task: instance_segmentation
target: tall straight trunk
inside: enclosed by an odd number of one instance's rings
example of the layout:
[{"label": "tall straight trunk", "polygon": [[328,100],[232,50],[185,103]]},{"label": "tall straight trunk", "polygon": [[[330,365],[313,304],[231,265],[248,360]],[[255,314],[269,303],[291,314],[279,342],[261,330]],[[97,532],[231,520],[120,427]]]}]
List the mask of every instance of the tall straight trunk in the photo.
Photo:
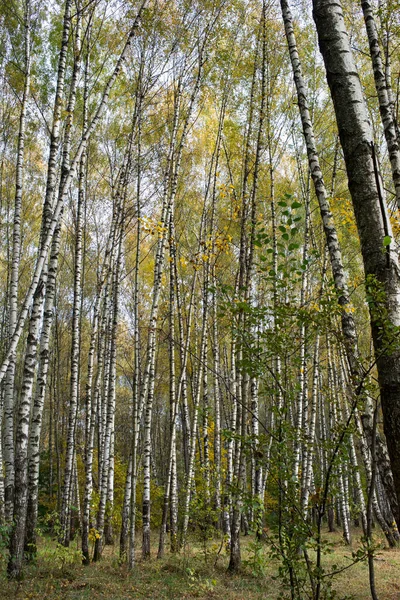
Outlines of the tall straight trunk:
[{"label": "tall straight trunk", "polygon": [[197,278],[197,271],[195,271],[192,281],[187,318],[187,327],[186,340],[185,342],[184,322],[181,292],[181,287],[178,276],[176,260],[175,262],[176,303],[177,307],[177,314],[179,337],[179,345],[181,372],[179,381],[178,400],[181,405],[182,435],[183,463],[184,461],[185,474],[187,477],[189,460],[190,430],[190,418],[188,404],[188,384],[187,369],[190,334],[191,329],[194,304],[194,295]]},{"label": "tall straight trunk", "polygon": [[[121,176],[121,189],[117,190],[116,209],[119,216],[116,239],[116,254],[112,277],[112,299],[111,312],[112,316],[110,338],[110,354],[109,358],[107,395],[104,396],[104,411],[106,416],[104,425],[103,440],[103,464],[101,474],[100,496],[96,527],[99,535],[95,543],[94,560],[100,560],[105,542],[104,534],[106,511],[109,508],[111,518],[112,506],[107,507],[107,500],[109,491],[110,469],[114,458],[113,453],[114,449],[113,444],[115,413],[116,385],[117,330],[118,326],[120,306],[120,290],[122,263],[122,255],[125,226],[125,214],[127,187],[127,179],[129,170],[131,152],[132,148],[130,143],[128,148],[125,168]],[[123,198],[118,198],[120,193]]]},{"label": "tall straight trunk", "polygon": [[[238,404],[241,410],[237,412],[236,430],[240,432],[240,439],[237,445],[234,470],[234,479],[235,491],[232,500],[232,511],[230,527],[230,558],[228,568],[229,572],[239,572],[241,565],[241,556],[240,535],[242,508],[243,504],[242,497],[242,492],[245,481],[245,473],[244,438],[246,415],[245,404],[246,396],[242,395],[245,388],[242,381],[241,374],[237,371],[237,378],[236,389]],[[237,356],[240,357],[240,352]]]},{"label": "tall straight trunk", "polygon": [[[132,421],[133,425],[132,430],[132,456],[131,479],[130,502],[130,517],[129,546],[128,565],[131,570],[135,562],[135,538],[136,516],[136,497],[137,475],[137,462],[139,434],[140,414],[140,347],[140,336],[138,319],[139,317],[139,302],[138,285],[139,269],[140,247],[140,237],[141,229],[139,217],[140,217],[140,194],[138,193],[138,216],[137,237],[136,254],[135,277],[134,283],[135,287],[134,296],[134,316],[135,328],[134,332],[135,354],[135,367],[134,380]],[[138,177],[138,192],[140,187],[140,177]],[[140,158],[140,151],[138,154]]]},{"label": "tall straight trunk", "polygon": [[[25,4],[24,27],[25,31],[24,38],[24,66],[25,76],[19,124],[16,171],[16,184],[14,208],[13,234],[11,255],[12,259],[10,281],[9,314],[9,336],[11,340],[17,322],[20,256],[21,252],[21,220],[25,141],[27,106],[30,87],[31,61],[31,7],[30,0],[26,0]],[[12,521],[14,488],[14,384],[16,355],[14,351],[10,357],[10,362],[6,373],[4,401],[4,436],[3,457],[5,469],[5,487],[4,491],[5,507],[5,517],[7,522]]]},{"label": "tall straight trunk", "polygon": [[[134,366],[133,389],[132,424],[131,461],[131,477],[129,493],[129,544],[128,564],[129,570],[133,568],[135,560],[135,546],[136,506],[137,460],[139,433],[140,409],[139,403],[141,397],[140,392],[140,340],[139,317],[139,276],[141,232],[141,180],[142,158],[142,86],[142,78],[143,60],[142,60],[138,78],[137,99],[137,136],[136,151],[137,155],[136,176],[136,201],[137,223],[135,257],[133,307],[134,329]],[[122,559],[124,548],[128,545],[128,540],[123,539],[124,527],[128,531],[128,526],[123,519],[120,541],[120,555]]]},{"label": "tall straight trunk", "polygon": [[[74,260],[74,283],[72,317],[71,365],[69,415],[68,422],[66,456],[60,520],[62,531],[60,540],[66,547],[69,543],[68,528],[69,530],[71,493],[73,470],[73,460],[75,449],[75,439],[76,423],[79,400],[79,374],[80,352],[80,313],[82,301],[81,297],[82,293],[81,287],[82,283],[82,254],[83,198],[84,194],[83,185],[85,169],[85,160],[81,161],[81,166],[76,217]],[[68,114],[63,152],[62,178],[59,192],[62,193],[63,180],[70,164],[70,152],[72,133],[72,117],[75,109],[77,85],[81,66],[81,12],[79,4],[75,37],[75,58],[71,84],[70,97],[67,108]]]},{"label": "tall straight trunk", "polygon": [[[140,397],[139,391],[140,385],[140,364],[139,351],[140,347],[139,326],[137,322],[138,296],[136,291],[135,306],[136,317],[135,320],[135,373],[134,388],[133,409],[132,422],[133,420],[132,437],[132,456],[131,479],[130,504],[130,517],[128,567],[132,569],[135,563],[136,506],[137,470],[137,462],[140,418],[139,417],[140,409],[139,405]],[[139,256],[139,243],[138,241],[137,252],[137,259]],[[140,239],[139,233],[140,227],[138,225],[138,239]]]},{"label": "tall straight trunk", "polygon": [[[209,501],[210,493],[210,467],[209,444],[209,414],[210,410],[209,401],[208,372],[208,334],[205,340],[205,352],[204,350],[205,363],[203,372],[202,391],[202,418],[203,416],[202,430],[203,462],[202,469],[204,489],[204,496],[207,502]],[[204,282],[203,299],[209,294],[208,287],[208,260],[205,266],[205,268],[207,275]],[[208,299],[204,301],[208,304]]]},{"label": "tall straight trunk", "polygon": [[[10,344],[10,356],[14,355],[22,329],[32,298],[34,299],[30,320],[27,351],[25,359],[23,393],[20,402],[18,431],[16,441],[16,451],[19,455],[16,465],[20,484],[15,493],[14,502],[14,526],[10,542],[10,557],[8,567],[8,572],[10,579],[20,577],[22,570],[23,553],[27,510],[27,472],[29,421],[34,370],[36,361],[37,331],[41,310],[41,304],[43,297],[43,288],[46,276],[42,277],[42,272],[48,253],[43,258],[41,268],[36,275],[36,281],[31,286],[18,320],[15,324]],[[51,238],[48,231],[49,218],[56,182],[56,157],[59,146],[62,107],[70,22],[71,1],[67,0],[65,5],[63,30],[59,60],[56,93],[53,115],[53,123],[51,135],[45,200],[43,210],[41,237],[41,247],[47,234],[49,245]]]},{"label": "tall straight trunk", "polygon": [[43,289],[41,288],[39,293],[35,294],[30,321],[24,365],[22,389],[17,418],[15,453],[15,485],[14,494],[13,527],[10,539],[8,570],[8,576],[12,579],[19,578],[21,574],[24,554],[24,547],[27,507],[28,468],[28,452],[29,430],[32,392],[36,363],[38,337],[41,313]]},{"label": "tall straight trunk", "polygon": [[314,455],[315,434],[319,385],[319,363],[320,357],[319,353],[320,337],[317,332],[314,349],[313,368],[313,379],[311,395],[311,403],[308,423],[306,425],[306,438],[304,450],[302,482],[301,501],[301,507],[304,517],[306,517],[309,498],[311,489]]},{"label": "tall straight trunk", "polygon": [[[307,406],[307,419],[304,424],[305,434],[305,441],[303,450],[302,465],[301,508],[304,518],[307,518],[309,495],[310,497],[313,474],[313,465],[315,457],[315,441],[318,399],[320,383],[320,335],[317,331],[314,347],[312,384],[311,395],[311,404],[309,408]],[[327,265],[327,254],[325,250],[323,257],[323,261],[321,275],[321,285],[319,297],[320,302],[324,291]]]},{"label": "tall straight trunk", "polygon": [[104,533],[104,544],[114,544],[113,521],[114,499],[114,485],[115,419],[116,395],[116,370],[117,332],[119,311],[120,282],[122,263],[122,249],[124,230],[124,214],[127,198],[129,177],[132,169],[132,156],[136,122],[137,120],[137,111],[135,110],[133,121],[126,154],[126,165],[121,177],[121,194],[123,195],[122,204],[119,210],[121,211],[121,219],[118,246],[113,284],[113,318],[111,338],[110,375],[109,380],[111,399],[108,410],[111,410],[111,428],[109,457],[108,461],[105,522]]},{"label": "tall straight trunk", "polygon": [[113,517],[114,507],[114,489],[115,467],[115,397],[114,395],[113,410],[113,418],[111,428],[110,453],[108,469],[107,497],[106,502],[105,526],[104,529],[104,541],[105,545],[114,545],[114,539]]},{"label": "tall straight trunk", "polygon": [[173,130],[170,145],[164,188],[164,194],[161,218],[162,232],[158,241],[154,271],[153,297],[149,324],[148,345],[146,365],[143,380],[140,403],[145,405],[144,433],[143,472],[144,481],[142,515],[143,524],[142,556],[146,559],[150,557],[150,492],[151,440],[151,431],[153,400],[155,379],[156,331],[160,295],[165,252],[166,232],[169,228],[171,212],[174,198],[170,189],[174,155],[178,125],[179,110],[181,99],[181,81],[179,81],[175,101]]},{"label": "tall straight trunk", "polygon": [[119,555],[121,561],[125,562],[127,558],[128,540],[130,517],[130,508],[132,485],[132,454],[129,455],[125,484],[124,495],[121,518],[121,526],[119,544]]},{"label": "tall straight trunk", "polygon": [[[348,499],[346,494],[345,479],[346,475],[342,458],[338,462],[336,476],[337,476],[338,494],[338,498],[341,520],[343,527],[343,536],[346,543],[350,545],[351,543],[350,518],[349,520]],[[331,432],[334,431],[335,424],[340,422],[341,416],[339,412],[339,402],[337,397],[340,392],[338,388],[336,375],[334,358],[332,354],[329,342],[327,346],[328,368],[328,387],[331,391],[330,414],[330,428]]]},{"label": "tall straight trunk", "polygon": [[[211,274],[211,262],[215,253],[215,222],[216,200],[216,188],[223,122],[224,105],[223,105],[218,130],[216,144],[213,155],[206,189],[205,208],[206,210],[208,192],[212,181],[211,215],[209,225],[209,231],[205,218],[204,237],[203,244],[206,251],[206,258],[203,269],[204,273],[203,278],[203,302],[208,306],[210,305],[209,294],[209,290]],[[205,347],[204,351],[205,363],[203,373],[202,389],[203,407],[203,466],[204,495],[207,502],[210,497],[210,469],[209,434],[209,416],[210,410],[209,389],[208,366],[208,350],[209,346],[207,333],[205,341]],[[212,241],[207,250],[207,244],[206,240],[208,231]]]},{"label": "tall straight trunk", "polygon": [[[4,485],[4,481],[3,472],[4,471],[0,470],[0,526],[4,525],[5,521],[5,502]],[[0,431],[2,427],[3,418],[4,396],[4,390],[0,390]],[[3,465],[3,446],[2,441],[0,435],[0,465]]]},{"label": "tall straight trunk", "polygon": [[178,482],[177,459],[177,450],[176,439],[173,447],[171,471],[171,483],[170,506],[170,549],[173,554],[179,551],[178,535],[178,508],[179,504],[178,491]]},{"label": "tall straight trunk", "polygon": [[374,75],[376,91],[378,95],[379,107],[382,122],[390,160],[397,205],[400,209],[400,149],[390,99],[388,92],[386,75],[379,44],[379,37],[373,13],[372,1],[368,0],[361,0],[361,5],[363,12],[369,44],[370,52]]},{"label": "tall straight trunk", "polygon": [[[102,327],[102,348],[103,352],[102,365],[103,366],[98,398],[97,405],[98,439],[98,479],[99,493],[101,496],[101,491],[103,483],[104,455],[105,451],[105,439],[107,416],[107,403],[109,386],[110,366],[110,336],[112,305],[112,279],[114,255],[111,255],[108,267],[106,290],[103,304]],[[112,252],[115,253],[115,238],[114,236],[112,247]]]},{"label": "tall straight trunk", "polygon": [[[231,487],[233,480],[234,439],[233,436],[227,440],[226,447],[227,462],[223,501],[223,529],[224,533],[227,538],[227,547],[230,547],[231,539],[231,518],[232,496]],[[236,352],[235,341],[232,334],[231,351],[231,363],[228,390],[231,408],[230,420],[227,424],[232,434],[236,433],[237,417],[236,380],[236,366],[235,362]],[[228,363],[228,358],[225,362]]]},{"label": "tall straight trunk", "polygon": [[[296,410],[297,416],[295,427],[294,464],[293,475],[297,483],[300,483],[301,456],[303,429],[305,428],[304,419],[304,408],[306,404],[307,392],[307,363],[306,340],[306,324],[304,319],[300,326],[300,354],[299,387]],[[303,263],[308,265],[309,230],[310,212],[310,196],[308,188],[305,192],[305,224],[303,250]],[[309,268],[303,270],[301,281],[300,300],[300,308],[305,307],[309,273]]]},{"label": "tall straight trunk", "polygon": [[[353,487],[356,499],[359,509],[359,514],[361,518],[361,522],[364,535],[366,535],[367,529],[367,516],[366,505],[358,462],[353,433],[349,433],[348,443],[349,447],[350,463],[353,473]],[[346,375],[342,353],[340,353],[340,363],[338,369],[338,375],[339,387],[341,391],[341,395],[343,407],[343,414],[345,419],[348,420],[350,415],[348,405],[346,401]]]},{"label": "tall straight trunk", "polygon": [[216,244],[215,227],[217,195],[217,183],[223,132],[225,118],[227,99],[229,91],[229,85],[225,85],[224,92],[219,117],[217,136],[213,157],[214,164],[212,182],[211,214],[210,225],[210,234],[212,241],[211,250],[208,254],[208,261],[210,273],[210,277],[213,290],[211,301],[212,327],[211,331],[214,375],[214,456],[215,478],[215,492],[214,496],[215,504],[215,509],[218,515],[221,507],[221,489],[222,485],[221,466],[221,389],[219,377],[220,377],[220,355],[218,329],[217,294],[216,293],[217,286],[216,271]]},{"label": "tall straight trunk", "polygon": [[97,345],[97,367],[94,388],[94,392],[92,410],[94,413],[95,424],[97,425],[98,475],[98,481],[100,487],[101,479],[102,451],[102,431],[101,410],[103,387],[103,381],[107,371],[105,362],[106,354],[106,335],[107,317],[109,305],[109,283],[108,260],[107,263],[107,273],[105,276],[104,287],[100,302],[101,306],[99,310],[99,331]]},{"label": "tall straight trunk", "polygon": [[189,467],[186,479],[182,529],[181,534],[181,546],[185,547],[186,544],[190,513],[190,504],[192,493],[194,480],[198,422],[199,411],[203,374],[205,366],[206,354],[205,356],[207,329],[208,305],[205,298],[203,304],[202,317],[201,338],[199,356],[199,363],[196,381],[197,384],[194,389],[193,408],[193,419],[191,429],[191,434],[189,456]]},{"label": "tall straight trunk", "polygon": [[92,329],[88,357],[86,391],[86,410],[85,433],[85,484],[82,519],[82,544],[83,564],[90,564],[89,545],[90,513],[93,483],[93,462],[96,406],[94,400],[93,387],[94,361],[96,341],[98,332],[99,314],[99,308],[101,300],[100,292],[98,292],[96,298],[93,315]]},{"label": "tall straight trunk", "polygon": [[381,38],[383,38],[383,47],[385,63],[385,73],[386,87],[393,120],[396,132],[398,145],[400,145],[400,129],[398,119],[398,110],[399,106],[398,99],[398,91],[397,94],[397,101],[395,101],[393,93],[392,80],[391,57],[391,35],[390,26],[391,8],[389,3],[378,0],[378,10],[381,27]]},{"label": "tall straight trunk", "polygon": [[[270,124],[270,119],[267,119],[267,142],[269,170],[269,196],[271,215],[272,253],[272,269],[273,273],[272,292],[272,304],[275,315],[278,310],[279,302],[279,283],[278,260],[278,238],[277,233],[278,229],[276,209],[275,184],[275,175],[273,145],[273,139]],[[274,400],[276,408],[276,415],[274,407],[270,412],[270,434],[265,453],[265,463],[262,488],[265,492],[270,468],[272,441],[275,428],[280,428],[280,423],[284,401],[282,390],[282,357],[279,350],[274,357],[272,369],[274,380]],[[273,325],[275,334],[279,336],[280,325],[276,318]],[[267,107],[269,110],[269,103]]]},{"label": "tall straight trunk", "polygon": [[[181,409],[182,431],[182,439],[183,457],[185,473],[187,477],[189,464],[189,449],[191,432],[190,431],[190,418],[188,404],[188,388],[186,366],[187,368],[187,358],[185,363],[185,354],[184,350],[185,346],[184,339],[184,324],[182,308],[182,302],[180,290],[180,284],[177,275],[175,276],[177,291],[176,289],[177,312],[178,320],[179,342],[181,369],[181,379],[182,383],[181,388]],[[193,310],[193,292],[192,292],[189,309],[190,319],[188,315],[188,328],[190,325],[192,312]],[[195,281],[196,277],[192,280]]]},{"label": "tall straight trunk", "polygon": [[253,438],[254,477],[253,492],[255,501],[259,504],[259,508],[257,508],[254,516],[256,529],[259,533],[261,522],[261,512],[263,501],[263,496],[262,481],[263,477],[262,466],[259,459],[260,452],[259,445],[259,383],[256,377],[251,377],[251,431]]},{"label": "tall straight trunk", "polygon": [[[393,236],[387,209],[370,125],[361,85],[355,65],[340,2],[331,0],[313,0],[314,18],[316,23],[320,48],[324,61],[346,165],[351,196],[360,240],[368,291],[371,298],[369,304],[371,325],[377,366],[385,433],[389,452],[398,504],[400,500],[400,446],[399,442],[400,420],[400,354],[397,348],[388,350],[388,340],[393,345],[389,328],[400,325],[400,283],[398,257],[395,249],[390,242]],[[384,293],[384,298],[377,303],[376,295],[379,290]],[[399,510],[397,506],[396,521],[400,523]]]},{"label": "tall straight trunk", "polygon": [[158,554],[158,559],[164,555],[164,547],[169,505],[171,499],[171,546],[176,547],[176,516],[177,504],[175,479],[176,475],[176,430],[177,408],[176,379],[175,356],[175,347],[176,343],[175,336],[176,303],[175,300],[175,263],[176,259],[175,236],[174,224],[173,223],[174,217],[172,214],[171,218],[169,238],[170,252],[169,262],[170,266],[169,271],[170,285],[169,294],[169,388],[170,410],[170,441],[169,460],[167,466],[167,478],[165,487],[162,519],[160,531]]},{"label": "tall straight trunk", "polygon": [[[192,327],[192,317],[194,309],[194,297],[197,279],[197,270],[195,269],[193,274],[187,319],[186,339],[184,339],[183,323],[178,282],[174,227],[172,222],[170,239],[171,249],[171,267],[173,271],[171,278],[176,289],[174,299],[172,299],[172,288],[170,292],[170,303],[175,316],[175,299],[178,315],[181,368],[181,372],[176,392],[171,399],[171,431],[169,452],[168,471],[164,497],[163,511],[158,554],[159,559],[163,556],[164,548],[164,540],[167,522],[169,500],[171,504],[171,551],[176,552],[178,548],[177,529],[177,516],[178,502],[176,484],[176,423],[178,407],[181,396],[185,404],[187,400],[187,368]],[[186,478],[188,477],[190,461],[190,451],[188,447],[188,465],[185,469]],[[200,239],[203,228],[205,213],[204,209],[200,227]],[[190,426],[188,422],[186,432],[190,433]],[[170,379],[175,378],[171,370]],[[172,329],[175,333],[175,324]]]},{"label": "tall straight trunk", "polygon": [[[98,330],[99,318],[99,311],[102,287],[101,282],[96,297],[93,312],[92,328],[88,355],[87,376],[85,391],[86,414],[85,419],[85,450],[84,454],[85,476],[82,515],[81,542],[83,561],[86,565],[90,563],[89,548],[90,510],[92,491],[92,475],[96,409],[93,405],[93,386],[95,347]],[[88,118],[88,106],[89,92],[88,87],[90,54],[89,47],[91,36],[91,16],[86,33],[87,39],[87,47],[84,68],[83,111],[82,128],[86,130]],[[86,211],[86,186],[88,151],[86,147],[82,154],[79,175],[79,194],[82,198],[77,202],[82,205],[82,210]],[[77,219],[76,234],[78,234],[78,217]],[[84,252],[83,254],[83,270],[84,268]]]},{"label": "tall straight trunk", "polygon": [[[51,331],[53,321],[55,296],[61,233],[60,223],[55,230],[51,248],[48,270],[42,277],[46,282],[46,292],[44,308],[43,324],[40,341],[40,348],[38,372],[35,396],[32,415],[29,445],[28,494],[28,503],[26,545],[30,554],[36,554],[36,537],[38,488],[39,478],[39,451],[44,403],[46,392],[49,367],[49,351]],[[82,156],[79,177],[79,199],[78,203],[82,204],[82,196],[84,192],[85,171],[86,151]],[[84,98],[84,129],[86,125],[87,99],[87,87],[85,83]],[[80,33],[79,35],[79,20],[76,44],[76,51],[79,56]],[[49,441],[50,453],[52,450],[52,424],[50,415],[50,437]],[[81,219],[78,206],[77,225]],[[86,79],[88,74],[84,71]],[[52,473],[49,478],[52,480]]]},{"label": "tall straight trunk", "polygon": [[40,443],[44,405],[49,367],[50,342],[54,311],[54,302],[56,290],[56,277],[60,245],[61,228],[59,226],[55,231],[46,278],[46,295],[44,304],[43,323],[40,340],[39,362],[37,380],[30,427],[28,454],[29,458],[28,467],[28,500],[26,530],[26,548],[29,555],[34,556],[36,552],[36,531],[38,511],[38,495],[40,456]]},{"label": "tall straight trunk", "polygon": [[216,290],[216,283],[215,266],[214,264],[212,275],[212,284],[213,288],[212,303],[213,326],[212,331],[214,365],[214,413],[215,417],[214,428],[214,453],[215,475],[215,509],[219,515],[221,507],[222,475],[221,464],[222,464],[221,443],[221,413],[222,397],[220,379],[221,366],[220,361],[219,335],[218,330],[218,318]]}]

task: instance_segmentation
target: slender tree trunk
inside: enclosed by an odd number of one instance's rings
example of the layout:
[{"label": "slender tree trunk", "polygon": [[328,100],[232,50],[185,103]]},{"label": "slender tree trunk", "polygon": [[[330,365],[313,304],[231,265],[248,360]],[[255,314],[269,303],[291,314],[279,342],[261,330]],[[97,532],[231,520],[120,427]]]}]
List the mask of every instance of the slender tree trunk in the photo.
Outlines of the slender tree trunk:
[{"label": "slender tree trunk", "polygon": [[[73,460],[75,449],[75,439],[76,423],[79,401],[80,328],[80,313],[82,301],[81,297],[82,293],[82,248],[83,192],[84,162],[81,161],[80,183],[78,197],[75,234],[74,271],[74,289],[72,319],[71,364],[69,413],[68,422],[66,456],[61,513],[60,517],[62,532],[59,541],[68,547],[69,541],[70,504],[73,472]],[[79,4],[75,40],[75,60],[71,84],[70,97],[67,109],[68,113],[68,119],[66,125],[65,139],[63,153],[63,170],[60,188],[60,194],[62,194],[63,181],[69,168],[72,131],[72,119],[75,107],[77,87],[81,64],[81,12]]]},{"label": "slender tree trunk", "polygon": [[82,545],[83,563],[87,565],[90,563],[89,546],[90,514],[91,502],[93,486],[93,457],[94,447],[95,425],[96,405],[94,400],[93,387],[94,361],[95,350],[99,319],[99,308],[101,300],[100,292],[98,292],[95,303],[93,315],[93,320],[91,336],[88,357],[86,392],[86,410],[85,433],[85,484],[82,519]]},{"label": "slender tree trunk", "polygon": [[390,99],[388,92],[385,70],[381,56],[378,33],[374,18],[372,4],[371,0],[361,0],[361,5],[363,12],[369,44],[376,89],[378,96],[380,113],[382,122],[390,160],[397,205],[400,209],[400,150],[395,127]]},{"label": "slender tree trunk", "polygon": [[[141,155],[142,139],[141,135],[142,119],[142,91],[141,87],[142,77],[142,71],[140,71],[138,79],[137,100],[137,148],[136,190],[137,224],[135,258],[134,283],[133,309],[134,327],[134,365],[132,423],[131,470],[130,503],[129,510],[130,519],[129,528],[129,544],[128,565],[129,569],[133,568],[135,560],[135,547],[136,507],[137,461],[139,434],[139,423],[141,410],[139,404],[141,398],[140,389],[141,382],[140,365],[140,341],[139,318],[139,277],[140,255],[141,229],[141,177],[142,159]],[[121,557],[123,557],[123,531],[121,527],[121,540],[120,544],[121,552]]]},{"label": "slender tree trunk", "polygon": [[28,468],[28,448],[32,390],[35,372],[39,325],[40,325],[43,288],[35,294],[30,323],[25,357],[22,388],[17,419],[15,454],[15,485],[13,518],[14,524],[10,540],[8,571],[9,578],[14,579],[20,577],[23,563],[27,505]]},{"label": "slender tree trunk", "polygon": [[[18,139],[16,171],[16,186],[14,208],[14,215],[12,249],[12,258],[10,282],[9,313],[9,337],[12,338],[17,321],[19,278],[19,269],[21,249],[21,218],[22,202],[26,121],[28,98],[30,90],[31,60],[31,5],[30,0],[26,0],[25,4],[24,27],[25,31],[24,42],[25,64],[24,63],[25,76],[23,94],[21,104]],[[14,492],[14,384],[16,355],[14,351],[10,357],[10,362],[6,373],[4,401],[4,438],[3,455],[5,470],[5,487],[4,491],[5,503],[5,516],[7,523],[12,520]]]},{"label": "slender tree trunk", "polygon": [[43,325],[41,334],[38,373],[30,429],[28,454],[29,458],[28,467],[28,500],[26,530],[26,549],[29,555],[33,557],[36,553],[36,532],[38,509],[38,494],[40,459],[40,443],[43,415],[44,403],[45,399],[49,366],[49,349],[54,311],[54,303],[59,252],[60,246],[60,226],[55,230],[47,276],[46,294],[44,306]]},{"label": "slender tree trunk", "polygon": [[167,478],[165,487],[162,519],[160,531],[158,554],[158,558],[162,558],[164,554],[164,549],[169,503],[171,498],[171,546],[176,548],[176,528],[177,524],[176,519],[177,514],[176,481],[176,429],[177,407],[176,382],[175,355],[175,321],[176,317],[175,288],[175,268],[176,254],[174,238],[175,234],[173,222],[174,216],[171,217],[169,241],[170,249],[169,265],[170,285],[169,301],[170,305],[169,312],[169,372],[170,379],[169,383],[170,411],[170,444]]},{"label": "slender tree trunk", "polygon": [[204,299],[202,317],[201,340],[199,356],[199,363],[197,379],[197,384],[195,387],[195,393],[193,401],[193,420],[191,428],[191,434],[189,458],[189,466],[185,489],[185,496],[183,514],[183,519],[181,537],[181,546],[185,547],[187,536],[190,513],[190,504],[194,479],[197,436],[199,409],[201,394],[201,386],[205,362],[206,358],[205,353],[206,345],[207,327],[208,305],[206,299]]},{"label": "slender tree trunk", "polygon": [[[221,447],[221,413],[222,397],[220,379],[221,368],[220,359],[219,337],[218,328],[218,319],[216,289],[216,285],[215,264],[212,275],[213,288],[212,303],[213,325],[212,331],[213,341],[214,371],[214,393],[215,397],[214,402],[215,407],[214,440],[214,453],[215,475],[215,508],[218,514],[220,514],[221,506],[222,480],[222,473],[221,466],[222,462]],[[219,527],[221,520],[219,516]]]},{"label": "slender tree trunk", "polygon": [[307,427],[306,440],[304,451],[305,456],[303,462],[303,477],[301,501],[301,508],[304,516],[306,516],[311,486],[313,468],[314,454],[315,431],[316,425],[317,405],[319,389],[319,362],[320,358],[319,354],[320,338],[318,333],[315,341],[313,365],[313,379],[311,395],[311,402],[309,420]]},{"label": "slender tree trunk", "polygon": [[[116,209],[119,219],[116,234],[116,254],[112,277],[112,320],[110,336],[109,381],[107,388],[107,393],[104,397],[106,419],[103,438],[103,448],[100,495],[97,519],[97,530],[99,536],[96,540],[95,545],[94,560],[100,560],[105,542],[103,538],[107,507],[109,511],[106,518],[111,518],[112,512],[112,506],[107,506],[107,501],[109,489],[110,469],[113,459],[113,444],[115,409],[116,387],[117,332],[120,306],[120,286],[122,263],[122,253],[125,225],[126,187],[132,148],[130,143],[128,150],[128,155],[121,176],[121,190],[117,190]],[[120,193],[123,197],[119,197]]]}]

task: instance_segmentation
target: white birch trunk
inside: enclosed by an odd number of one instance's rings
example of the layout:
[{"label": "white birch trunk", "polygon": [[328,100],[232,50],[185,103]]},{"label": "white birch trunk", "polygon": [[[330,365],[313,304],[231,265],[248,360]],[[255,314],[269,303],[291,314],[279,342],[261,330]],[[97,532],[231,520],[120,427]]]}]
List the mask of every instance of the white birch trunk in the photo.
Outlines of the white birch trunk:
[{"label": "white birch trunk", "polygon": [[12,579],[18,578],[21,573],[24,554],[24,543],[26,523],[27,505],[28,470],[28,453],[29,431],[32,391],[35,371],[39,328],[41,318],[43,287],[35,295],[30,322],[24,366],[23,381],[17,419],[15,454],[15,484],[13,520],[14,524],[10,539],[10,552],[8,566],[8,576]]},{"label": "white birch trunk", "polygon": [[369,44],[370,52],[374,75],[376,91],[378,95],[379,107],[382,122],[390,161],[397,205],[400,209],[400,151],[392,109],[391,102],[388,91],[385,69],[381,56],[378,33],[373,13],[372,1],[368,0],[361,0],[361,5],[363,12]]},{"label": "white birch trunk", "polygon": [[[109,373],[108,378],[107,394],[104,399],[106,419],[103,437],[102,467],[99,506],[97,517],[97,529],[99,536],[96,540],[95,545],[94,560],[100,560],[104,546],[104,532],[110,476],[110,466],[113,460],[113,445],[115,410],[116,384],[117,331],[119,318],[120,286],[122,263],[122,254],[125,225],[124,221],[125,217],[127,172],[129,163],[129,157],[121,178],[121,183],[123,198],[119,199],[117,190],[116,208],[119,219],[115,243],[117,244],[114,270],[112,277],[112,321],[110,337]],[[112,506],[108,506],[110,513],[106,516],[111,518],[112,512]],[[111,475],[113,475],[113,466],[111,466]],[[131,151],[131,146],[128,150],[129,155]]]},{"label": "white birch trunk", "polygon": [[[13,236],[11,253],[12,259],[10,281],[9,308],[9,336],[11,340],[17,322],[20,256],[21,252],[21,220],[25,141],[27,106],[30,89],[31,61],[31,7],[30,0],[26,0],[25,4],[24,27],[25,31],[24,38],[24,49],[25,57],[24,62],[25,76],[19,124],[16,171],[16,184],[14,208]],[[3,457],[5,469],[5,488],[4,492],[5,506],[5,516],[7,523],[12,520],[14,492],[14,384],[16,355],[14,351],[10,357],[10,363],[6,373],[4,401],[4,434]]]},{"label": "white birch trunk", "polygon": [[[69,505],[71,494],[73,471],[73,460],[75,449],[75,438],[76,422],[79,400],[79,370],[80,348],[80,317],[82,288],[82,262],[83,190],[79,189],[75,233],[74,272],[74,287],[72,321],[70,396],[65,467],[60,519],[62,531],[60,538],[60,542],[67,546],[69,542],[69,534],[70,512]],[[81,12],[79,6],[75,35],[75,58],[70,91],[70,96],[67,109],[68,114],[64,137],[63,159],[60,189],[60,196],[63,192],[63,183],[69,168],[73,118],[76,100],[76,94],[81,65]]]}]

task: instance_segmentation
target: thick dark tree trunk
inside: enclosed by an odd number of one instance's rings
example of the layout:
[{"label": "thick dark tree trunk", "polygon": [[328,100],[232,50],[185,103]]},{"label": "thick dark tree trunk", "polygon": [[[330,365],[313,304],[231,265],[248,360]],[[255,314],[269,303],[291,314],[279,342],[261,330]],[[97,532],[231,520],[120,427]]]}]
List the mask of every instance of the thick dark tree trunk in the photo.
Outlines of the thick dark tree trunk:
[{"label": "thick dark tree trunk", "polygon": [[[400,326],[400,282],[397,252],[391,243],[392,233],[370,125],[361,85],[353,57],[347,32],[345,26],[341,4],[338,0],[313,0],[314,17],[317,27],[320,49],[325,63],[327,78],[333,101],[340,138],[345,160],[349,184],[360,240],[366,278],[372,333],[377,364],[385,431],[397,497],[400,500],[400,354],[395,336],[395,327]],[[395,519],[400,522],[398,510]]]}]

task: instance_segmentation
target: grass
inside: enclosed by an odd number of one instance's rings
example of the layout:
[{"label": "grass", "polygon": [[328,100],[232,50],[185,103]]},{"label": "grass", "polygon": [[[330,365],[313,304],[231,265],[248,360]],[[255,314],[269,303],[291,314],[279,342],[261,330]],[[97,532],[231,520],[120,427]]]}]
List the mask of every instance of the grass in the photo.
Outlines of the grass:
[{"label": "grass", "polygon": [[[262,557],[255,562],[253,551],[253,537],[242,538],[242,550],[243,568],[241,574],[232,576],[226,572],[229,556],[224,552],[218,555],[220,545],[217,540],[208,544],[207,562],[200,544],[194,542],[189,544],[185,551],[178,555],[166,554],[164,560],[155,559],[157,540],[153,537],[154,558],[149,561],[138,561],[133,573],[128,572],[125,565],[118,564],[118,547],[107,547],[101,561],[85,567],[80,564],[78,544],[74,542],[69,551],[57,550],[55,542],[46,537],[40,540],[37,562],[26,567],[24,579],[20,582],[7,582],[4,558],[0,576],[0,598],[24,600],[102,600],[171,600],[207,599],[222,600],[277,600],[281,587],[276,577],[278,564],[269,558],[267,545],[261,549]],[[377,588],[380,600],[400,600],[400,549],[382,549],[375,560]],[[358,563],[335,577],[334,587],[339,600],[350,597],[356,600],[369,599],[368,568],[366,563]],[[345,546],[339,533],[326,535],[332,545],[333,552],[324,557],[324,565],[327,570],[336,564],[340,567],[349,564],[352,549]],[[357,546],[360,532],[354,531],[354,550]]]}]

